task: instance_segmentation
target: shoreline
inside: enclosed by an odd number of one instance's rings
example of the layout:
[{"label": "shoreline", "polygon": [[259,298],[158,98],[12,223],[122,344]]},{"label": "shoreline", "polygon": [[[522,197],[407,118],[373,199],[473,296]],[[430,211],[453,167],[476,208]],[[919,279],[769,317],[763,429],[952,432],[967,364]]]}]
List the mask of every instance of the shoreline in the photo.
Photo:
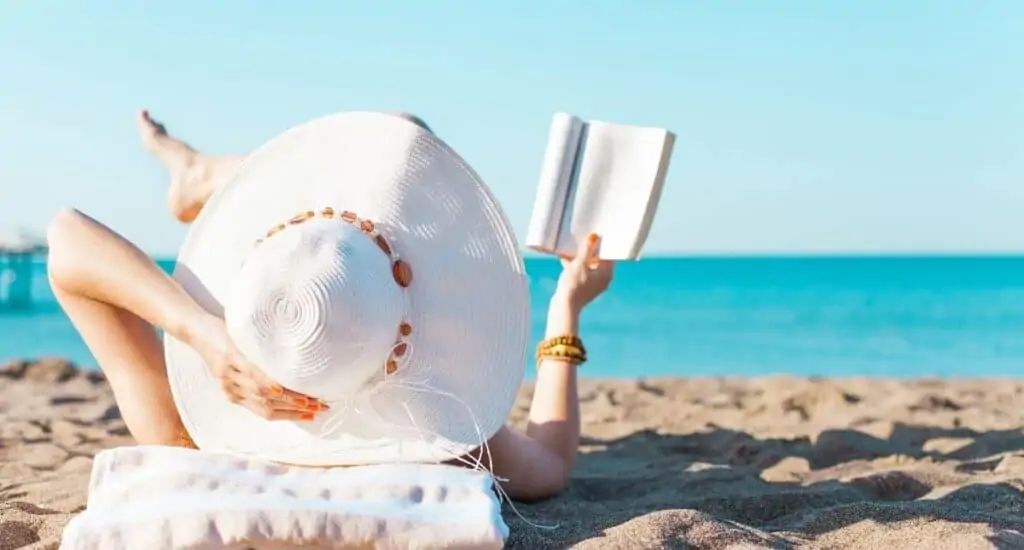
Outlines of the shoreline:
[{"label": "shoreline", "polygon": [[[505,518],[512,532],[508,548],[576,547],[583,548],[678,548],[684,541],[696,547],[771,548],[793,546],[857,548],[1024,548],[1024,378],[958,379],[834,378],[779,375],[753,378],[727,377],[580,380],[583,437],[572,483],[564,495],[544,503],[515,505],[519,512],[535,523],[561,525],[551,531],[531,527],[506,508]],[[0,548],[55,548],[64,524],[84,506],[92,456],[104,448],[132,443],[103,376],[58,359],[11,363],[0,371]],[[526,384],[511,415],[514,424],[523,424],[532,386]]]}]

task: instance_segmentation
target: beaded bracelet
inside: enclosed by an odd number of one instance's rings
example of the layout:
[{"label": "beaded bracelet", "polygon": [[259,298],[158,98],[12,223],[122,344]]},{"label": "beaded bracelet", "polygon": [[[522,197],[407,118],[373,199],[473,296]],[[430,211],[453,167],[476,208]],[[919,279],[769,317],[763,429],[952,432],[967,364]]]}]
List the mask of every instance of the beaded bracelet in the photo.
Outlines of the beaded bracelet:
[{"label": "beaded bracelet", "polygon": [[575,365],[579,365],[587,361],[587,353],[581,339],[575,336],[569,335],[545,339],[537,346],[536,357],[538,364],[543,360],[550,359],[567,362]]},{"label": "beaded bracelet", "polygon": [[563,335],[544,339],[539,345],[540,348],[558,345],[567,345],[576,347],[584,350],[583,342],[578,336],[572,335]]},{"label": "beaded bracelet", "polygon": [[537,351],[538,355],[557,350],[563,351],[563,353],[571,353],[575,352],[576,355],[586,356],[586,350],[581,339],[577,336],[571,335],[562,335],[548,338],[540,342],[537,347]]},{"label": "beaded bracelet", "polygon": [[572,364],[579,365],[587,361],[587,357],[578,350],[572,351],[549,350],[539,353],[537,356],[538,363],[544,360],[553,360],[567,362]]}]

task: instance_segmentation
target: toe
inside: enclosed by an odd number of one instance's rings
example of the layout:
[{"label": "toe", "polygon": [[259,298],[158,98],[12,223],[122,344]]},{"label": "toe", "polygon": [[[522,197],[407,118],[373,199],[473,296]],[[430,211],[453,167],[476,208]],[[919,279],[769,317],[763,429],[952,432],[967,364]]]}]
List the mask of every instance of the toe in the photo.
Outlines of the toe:
[{"label": "toe", "polygon": [[152,119],[148,110],[143,109],[138,112],[137,118],[141,129],[145,132],[151,134],[160,134],[158,135],[166,134],[166,129],[162,124]]}]

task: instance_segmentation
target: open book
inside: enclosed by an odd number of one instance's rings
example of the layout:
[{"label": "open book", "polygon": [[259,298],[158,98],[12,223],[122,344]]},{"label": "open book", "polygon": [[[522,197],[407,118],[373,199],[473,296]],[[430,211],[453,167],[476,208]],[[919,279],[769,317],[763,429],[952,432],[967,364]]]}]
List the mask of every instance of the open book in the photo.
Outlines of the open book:
[{"label": "open book", "polygon": [[553,119],[532,215],[525,242],[529,249],[550,254],[575,255],[579,243],[591,233],[601,234],[600,258],[610,260],[635,260],[639,258],[649,232],[659,201],[675,139],[674,134],[664,129],[582,120],[566,113],[557,113]]}]

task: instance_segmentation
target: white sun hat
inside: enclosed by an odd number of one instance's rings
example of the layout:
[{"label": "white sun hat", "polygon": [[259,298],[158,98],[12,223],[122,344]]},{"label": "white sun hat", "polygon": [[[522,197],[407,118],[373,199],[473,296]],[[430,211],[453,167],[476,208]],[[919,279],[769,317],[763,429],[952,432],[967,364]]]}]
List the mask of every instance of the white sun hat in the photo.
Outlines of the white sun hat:
[{"label": "white sun hat", "polygon": [[351,465],[393,462],[433,462],[461,456],[485,443],[505,423],[524,375],[530,326],[528,285],[518,244],[503,210],[474,171],[438,137],[403,118],[380,113],[356,112],[327,116],[288,130],[247,157],[234,177],[221,186],[194,221],[179,255],[174,277],[206,310],[223,316],[231,338],[242,353],[280,385],[331,404],[312,421],[268,421],[229,401],[197,352],[167,335],[166,360],[173,396],[184,425],[199,449],[256,456],[298,465]]}]

